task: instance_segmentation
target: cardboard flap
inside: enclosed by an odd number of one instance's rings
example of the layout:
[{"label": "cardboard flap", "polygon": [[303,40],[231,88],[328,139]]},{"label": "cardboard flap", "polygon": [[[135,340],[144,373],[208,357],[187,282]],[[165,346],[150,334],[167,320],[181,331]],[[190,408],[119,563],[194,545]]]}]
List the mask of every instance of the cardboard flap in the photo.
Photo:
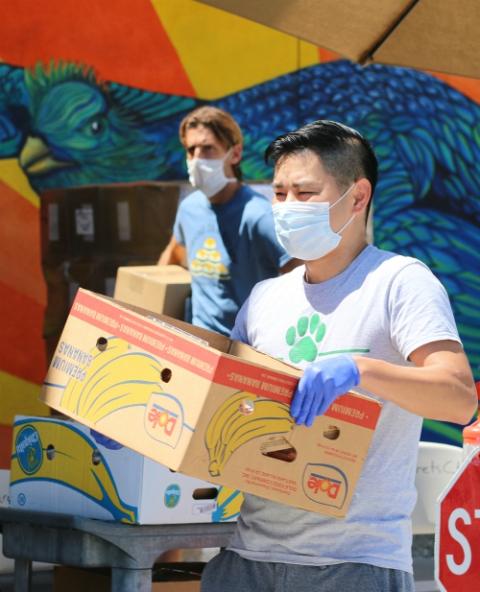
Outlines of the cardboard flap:
[{"label": "cardboard flap", "polygon": [[214,382],[220,385],[266,398],[277,400],[289,405],[302,371],[269,357],[240,342],[232,342],[233,346],[228,354],[224,354],[219,358],[214,378]]},{"label": "cardboard flap", "polygon": [[271,368],[271,369],[296,375],[300,377],[303,372],[294,366],[271,357],[268,355],[263,353],[244,343],[235,340],[231,340],[228,352],[229,354],[247,361]]},{"label": "cardboard flap", "polygon": [[191,275],[189,271],[182,267],[177,265],[150,265],[148,266],[124,266],[118,268],[118,273],[127,273],[133,277],[138,278],[143,278],[147,277],[153,281],[157,281],[161,283],[191,283]]},{"label": "cardboard flap", "polygon": [[224,335],[198,327],[196,327],[186,322],[169,316],[156,313],[135,305],[123,302],[113,298],[95,293],[95,296],[111,302],[123,308],[146,317],[154,322],[158,322],[167,328],[175,331],[179,333],[184,337],[193,341],[201,341],[203,345],[206,345],[222,352],[226,352],[230,349],[231,340]]}]

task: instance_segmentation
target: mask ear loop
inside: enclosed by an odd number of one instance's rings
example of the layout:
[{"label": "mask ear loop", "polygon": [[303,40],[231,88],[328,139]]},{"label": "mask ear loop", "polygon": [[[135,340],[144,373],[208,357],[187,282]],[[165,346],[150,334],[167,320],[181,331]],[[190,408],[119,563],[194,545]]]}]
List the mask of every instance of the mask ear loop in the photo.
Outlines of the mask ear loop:
[{"label": "mask ear loop", "polygon": [[[232,154],[233,150],[233,146],[231,146],[227,151],[223,158],[223,163],[225,164],[226,159]],[[228,176],[224,175],[228,183],[237,182],[238,180],[236,176],[230,177],[226,177]],[[233,171],[233,165],[230,165],[232,168]]]},{"label": "mask ear loop", "polygon": [[354,182],[336,201],[332,204],[330,205],[329,210],[333,208],[334,207],[347,196],[356,184],[356,182]]},{"label": "mask ear loop", "polygon": [[349,226],[356,216],[356,214],[353,214],[349,220],[335,233],[340,234]]},{"label": "mask ear loop", "polygon": [[[330,207],[329,210],[331,209],[347,196],[356,184],[356,182],[354,182]],[[335,233],[339,236],[351,223],[354,219],[356,215],[355,212],[348,221]]]}]

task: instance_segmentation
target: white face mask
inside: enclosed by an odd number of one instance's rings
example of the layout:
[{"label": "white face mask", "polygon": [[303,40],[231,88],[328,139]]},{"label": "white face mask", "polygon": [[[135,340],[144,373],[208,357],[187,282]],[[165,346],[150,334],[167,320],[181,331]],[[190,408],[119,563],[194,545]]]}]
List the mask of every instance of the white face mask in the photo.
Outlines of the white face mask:
[{"label": "white face mask", "polygon": [[207,159],[197,158],[187,159],[186,163],[189,176],[189,180],[192,186],[199,189],[205,194],[207,198],[211,198],[221,191],[228,183],[237,181],[236,177],[230,178],[226,177],[224,171],[224,163],[230,153],[230,149],[222,159]]},{"label": "white face mask", "polygon": [[290,256],[306,261],[310,261],[321,258],[335,249],[341,241],[341,232],[354,220],[355,214],[336,232],[331,229],[329,210],[346,197],[355,185],[355,183],[340,196],[331,206],[326,202],[286,202],[278,203],[273,206],[273,214],[277,239]]}]

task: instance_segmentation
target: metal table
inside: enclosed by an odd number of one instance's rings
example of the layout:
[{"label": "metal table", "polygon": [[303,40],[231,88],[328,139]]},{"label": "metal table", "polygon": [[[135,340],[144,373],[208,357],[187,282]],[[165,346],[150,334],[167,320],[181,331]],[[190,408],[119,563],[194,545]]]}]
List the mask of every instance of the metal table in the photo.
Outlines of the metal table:
[{"label": "metal table", "polygon": [[3,536],[3,553],[14,560],[14,592],[30,592],[31,572],[31,562],[35,561],[89,568],[100,567],[110,567],[112,576],[111,592],[151,592],[152,580],[152,569],[156,559],[164,552],[171,549],[221,547],[227,546],[235,528],[235,523],[209,523],[162,525],[132,525],[91,519],[68,515],[0,508],[0,526]]}]

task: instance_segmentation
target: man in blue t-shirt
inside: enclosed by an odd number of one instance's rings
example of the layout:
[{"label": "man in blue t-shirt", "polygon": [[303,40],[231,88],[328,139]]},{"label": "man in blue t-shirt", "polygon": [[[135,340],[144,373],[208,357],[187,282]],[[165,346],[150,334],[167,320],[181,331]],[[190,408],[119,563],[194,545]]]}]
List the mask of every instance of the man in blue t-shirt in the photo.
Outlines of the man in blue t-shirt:
[{"label": "man in blue t-shirt", "polygon": [[188,267],[192,275],[192,324],[228,335],[233,326],[238,310],[256,283],[291,269],[297,264],[279,244],[275,233],[270,201],[241,182],[240,162],[242,157],[243,138],[239,126],[229,114],[218,108],[206,106],[197,109],[186,116],[179,127],[180,139],[185,149],[190,183],[198,190],[185,198],[179,206],[170,243],[160,257],[159,264],[177,264]]}]

